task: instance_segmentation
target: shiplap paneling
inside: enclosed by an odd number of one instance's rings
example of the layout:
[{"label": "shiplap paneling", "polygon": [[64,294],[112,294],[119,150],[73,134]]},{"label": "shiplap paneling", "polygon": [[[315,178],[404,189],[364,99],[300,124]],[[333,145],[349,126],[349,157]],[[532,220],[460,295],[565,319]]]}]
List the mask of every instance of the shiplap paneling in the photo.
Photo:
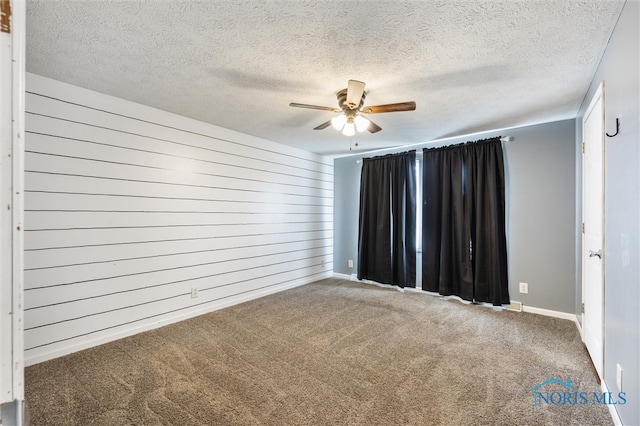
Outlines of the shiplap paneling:
[{"label": "shiplap paneling", "polygon": [[[28,73],[26,103],[25,202],[25,356],[28,365],[192,316],[329,276],[332,270],[333,230],[333,161],[308,153],[34,75]],[[191,298],[192,288],[198,289],[198,298]]]}]

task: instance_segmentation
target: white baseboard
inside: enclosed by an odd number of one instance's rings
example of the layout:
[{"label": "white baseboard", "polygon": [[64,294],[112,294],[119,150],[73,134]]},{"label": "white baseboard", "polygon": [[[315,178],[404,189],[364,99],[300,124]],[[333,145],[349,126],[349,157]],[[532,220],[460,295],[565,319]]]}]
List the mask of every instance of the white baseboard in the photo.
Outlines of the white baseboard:
[{"label": "white baseboard", "polygon": [[334,272],[333,271],[333,276],[334,278],[338,278],[348,280],[352,280],[352,276],[350,275]]},{"label": "white baseboard", "polygon": [[[621,420],[617,411],[614,404],[607,404],[609,411],[615,426],[623,426],[622,420]],[[603,378],[601,381],[601,389],[603,393],[607,393],[610,391],[609,390]]]},{"label": "white baseboard", "polygon": [[574,322],[582,339],[582,329],[581,325],[579,321],[578,315],[559,311],[551,310],[523,305],[522,302],[515,301],[511,301],[511,305],[506,309],[510,311],[521,312],[526,312],[546,316],[569,320]]},{"label": "white baseboard", "polygon": [[332,272],[326,272],[293,281],[247,294],[238,295],[231,298],[212,303],[209,305],[182,313],[160,319],[155,322],[149,323],[134,327],[129,327],[111,334],[106,335],[93,339],[85,339],[80,342],[51,351],[37,353],[25,358],[25,366],[29,366],[86,349],[161,327],[225,308],[293,288],[308,284],[321,279],[332,277]]},{"label": "white baseboard", "polygon": [[575,314],[557,311],[523,305],[522,309],[524,313],[525,312],[532,313],[540,315],[552,317],[574,321],[576,321],[576,316]]},{"label": "white baseboard", "polygon": [[581,324],[579,320],[579,316],[577,315],[576,315],[574,320],[580,336],[582,341],[583,339],[583,332]]},{"label": "white baseboard", "polygon": [[369,283],[368,280],[358,280],[357,276],[358,275],[354,273],[352,274],[346,274],[334,272],[333,275],[334,278],[338,278],[347,280],[360,282],[363,283]]}]

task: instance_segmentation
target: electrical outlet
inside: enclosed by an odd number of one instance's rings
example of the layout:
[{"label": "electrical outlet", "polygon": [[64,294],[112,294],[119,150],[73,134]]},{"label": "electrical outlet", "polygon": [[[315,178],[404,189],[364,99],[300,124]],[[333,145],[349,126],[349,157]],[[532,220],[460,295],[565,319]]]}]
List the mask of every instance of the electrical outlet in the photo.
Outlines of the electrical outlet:
[{"label": "electrical outlet", "polygon": [[353,268],[353,260],[348,260],[348,266],[349,268]]},{"label": "electrical outlet", "polygon": [[619,392],[622,392],[622,375],[623,371],[621,366],[619,365],[621,364],[616,364],[616,381],[617,387]]},{"label": "electrical outlet", "polygon": [[198,298],[199,294],[199,292],[198,288],[194,287],[192,288],[191,289],[191,298]]},{"label": "electrical outlet", "polygon": [[524,294],[528,294],[528,283],[519,282],[519,292]]}]

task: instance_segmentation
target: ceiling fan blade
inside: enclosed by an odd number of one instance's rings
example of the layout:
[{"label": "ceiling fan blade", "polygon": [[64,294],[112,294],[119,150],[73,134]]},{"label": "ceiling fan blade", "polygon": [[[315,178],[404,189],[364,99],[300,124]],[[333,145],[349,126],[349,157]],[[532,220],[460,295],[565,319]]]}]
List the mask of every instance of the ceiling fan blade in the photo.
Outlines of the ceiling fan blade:
[{"label": "ceiling fan blade", "polygon": [[290,103],[289,106],[292,107],[304,108],[309,109],[313,109],[329,111],[336,112],[341,112],[341,110],[336,108],[330,107],[312,105],[297,103]]},{"label": "ceiling fan blade", "polygon": [[367,130],[371,133],[375,133],[383,129],[373,122],[374,121],[369,120],[370,122],[369,127],[368,125]]},{"label": "ceiling fan blade", "polygon": [[378,113],[395,112],[408,111],[412,111],[416,109],[416,103],[412,101],[410,102],[406,102],[382,105],[370,106],[363,108],[362,112],[372,114]]},{"label": "ceiling fan blade", "polygon": [[346,104],[352,109],[357,109],[360,105],[364,91],[365,83],[359,81],[353,80],[349,80],[347,90]]},{"label": "ceiling fan blade", "polygon": [[314,130],[320,130],[324,129],[328,127],[332,124],[331,121],[331,120],[328,121],[323,123],[314,128]]}]

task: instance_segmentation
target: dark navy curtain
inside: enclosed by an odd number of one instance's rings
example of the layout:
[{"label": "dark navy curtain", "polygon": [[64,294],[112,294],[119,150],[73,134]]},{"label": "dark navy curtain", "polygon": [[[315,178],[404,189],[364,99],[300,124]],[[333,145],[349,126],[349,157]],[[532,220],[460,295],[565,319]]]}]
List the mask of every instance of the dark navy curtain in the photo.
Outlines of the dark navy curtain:
[{"label": "dark navy curtain", "polygon": [[367,279],[386,284],[396,285],[400,287],[415,287],[416,275],[416,183],[415,169],[416,151],[402,153],[364,159],[361,176],[358,246],[358,279]]},{"label": "dark navy curtain", "polygon": [[422,280],[422,289],[446,295],[455,295],[470,301],[489,302],[496,306],[509,303],[505,222],[505,193],[503,152],[500,137],[457,145],[423,150]]}]

